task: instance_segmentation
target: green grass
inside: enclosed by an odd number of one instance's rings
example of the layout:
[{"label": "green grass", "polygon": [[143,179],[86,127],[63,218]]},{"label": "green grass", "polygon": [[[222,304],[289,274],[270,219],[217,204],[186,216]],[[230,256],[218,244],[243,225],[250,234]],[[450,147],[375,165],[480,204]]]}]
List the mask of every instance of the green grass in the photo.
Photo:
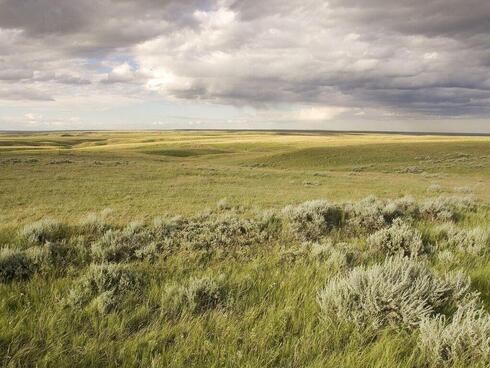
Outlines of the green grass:
[{"label": "green grass", "polygon": [[[146,283],[139,296],[126,295],[117,310],[103,314],[90,305],[75,308],[66,306],[65,299],[93,262],[91,248],[102,234],[89,234],[79,226],[80,219],[90,212],[111,208],[112,212],[107,219],[108,226],[119,229],[132,221],[141,221],[148,230],[155,217],[191,216],[215,206],[222,197],[235,208],[227,211],[243,219],[255,218],[257,211],[275,209],[313,199],[325,198],[335,202],[358,200],[372,194],[384,199],[410,195],[420,200],[433,196],[467,195],[454,188],[464,188],[476,198],[480,208],[475,212],[465,212],[455,225],[460,228],[489,227],[490,137],[466,137],[244,132],[240,133],[220,132],[71,132],[67,133],[0,134],[0,245],[23,250],[44,245],[28,245],[19,233],[24,225],[46,217],[62,220],[64,234],[58,242],[69,250],[68,255],[38,271],[29,280],[0,283],[0,366],[90,367],[94,366],[127,367],[429,367],[417,348],[417,332],[387,327],[374,336],[348,323],[332,323],[323,319],[317,301],[318,292],[328,280],[353,268],[340,270],[328,262],[311,258],[302,243],[288,232],[287,221],[276,237],[250,245],[202,246],[207,238],[200,239],[201,245],[164,247],[150,260],[132,259],[123,263],[144,276]],[[220,305],[199,313],[184,309],[179,314],[166,305],[165,296],[168,288],[202,276],[222,277],[226,297]],[[438,251],[428,256],[429,265],[440,273],[462,269],[471,276],[473,289],[479,292],[488,312],[490,305],[490,258],[487,250],[481,255],[460,254],[451,265],[439,260]],[[381,260],[366,251],[366,233],[356,233],[340,228],[324,236],[335,243],[346,242],[363,255],[356,265],[369,265]],[[435,222],[417,218],[413,225],[423,233],[423,240],[435,245]],[[426,192],[433,182],[441,186],[441,193]],[[140,247],[153,240],[145,238]]]},{"label": "green grass", "polygon": [[145,151],[145,153],[156,155],[168,156],[175,157],[187,157],[207,155],[228,153],[225,151],[214,149],[167,149],[165,150],[153,150]]},{"label": "green grass", "polygon": [[[76,222],[84,213],[109,207],[113,209],[119,221],[126,222],[136,218],[149,218],[164,214],[190,214],[212,205],[222,198],[251,207],[280,207],[284,204],[319,198],[344,199],[358,199],[373,194],[383,197],[394,197],[407,194],[419,197],[427,195],[426,190],[433,182],[441,185],[443,193],[452,193],[455,187],[466,187],[482,200],[490,200],[490,193],[486,188],[490,173],[490,137],[389,136],[349,134],[290,134],[268,133],[182,132],[106,133],[72,132],[67,138],[65,133],[1,135],[0,140],[11,142],[7,145],[0,144],[0,201],[2,208],[0,215],[1,226],[11,226],[49,216]],[[403,173],[407,167],[417,167],[417,173]]]}]

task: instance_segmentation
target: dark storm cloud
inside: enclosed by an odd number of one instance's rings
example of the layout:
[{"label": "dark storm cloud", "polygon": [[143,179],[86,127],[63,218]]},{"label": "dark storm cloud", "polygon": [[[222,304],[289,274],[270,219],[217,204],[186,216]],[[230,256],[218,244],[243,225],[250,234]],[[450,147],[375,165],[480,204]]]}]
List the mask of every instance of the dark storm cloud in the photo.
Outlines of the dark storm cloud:
[{"label": "dark storm cloud", "polygon": [[0,0],[0,27],[7,29],[20,29],[29,37],[40,39],[52,40],[58,43],[51,45],[64,47],[69,51],[82,53],[87,52],[106,52],[116,48],[127,47],[151,38],[180,26],[192,26],[192,12],[197,9],[210,9],[212,4],[208,1],[184,0],[81,0],[74,1],[60,0]]},{"label": "dark storm cloud", "polygon": [[18,92],[29,83],[50,97],[71,93],[59,85],[72,85],[87,94],[99,91],[121,94],[137,93],[138,85],[142,94],[151,93],[173,98],[272,108],[279,104],[299,104],[335,106],[351,109],[370,108],[409,116],[465,116],[488,117],[490,112],[490,2],[486,0],[330,0],[271,0],[267,1],[197,0],[0,0],[0,86],[17,91],[13,96],[22,97]]},{"label": "dark storm cloud", "polygon": [[376,28],[392,30],[411,35],[416,34],[424,35],[433,37],[438,36],[465,37],[490,33],[490,2],[483,0],[430,0],[401,0],[397,1],[381,0],[334,0],[329,3],[348,14],[353,23],[361,23]]}]

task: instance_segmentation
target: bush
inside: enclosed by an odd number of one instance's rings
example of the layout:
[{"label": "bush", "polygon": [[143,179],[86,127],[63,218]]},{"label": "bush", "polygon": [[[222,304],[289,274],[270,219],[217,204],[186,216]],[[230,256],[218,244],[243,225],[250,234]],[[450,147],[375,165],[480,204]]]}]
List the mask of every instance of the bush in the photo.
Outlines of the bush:
[{"label": "bush", "polygon": [[454,192],[461,193],[469,194],[473,192],[471,188],[466,186],[462,186],[464,187],[456,187],[452,190],[454,190]]},{"label": "bush", "polygon": [[106,222],[106,218],[109,214],[109,210],[105,210],[100,213],[88,213],[85,217],[81,219],[80,224],[81,229],[83,233],[88,234],[95,235],[99,235],[110,229],[110,225]]},{"label": "bush", "polygon": [[350,267],[361,257],[358,251],[350,246],[346,243],[338,243],[334,245],[331,241],[324,243],[318,243],[304,244],[310,248],[310,256],[314,259],[327,263],[331,267],[335,269],[342,270]]},{"label": "bush", "polygon": [[316,240],[325,235],[328,234],[331,229],[337,227],[341,224],[342,214],[340,207],[323,200],[305,202],[297,206],[288,206],[282,211],[289,222],[290,229],[297,237],[303,240]]},{"label": "bush", "polygon": [[153,242],[151,242],[151,243],[140,248],[135,251],[135,257],[140,260],[154,261],[157,257],[159,253],[159,247],[157,243]]},{"label": "bush", "polygon": [[433,220],[440,220],[444,221],[453,220],[457,220],[461,213],[476,210],[476,205],[474,201],[471,197],[446,197],[440,196],[440,197],[429,199],[424,202],[421,207],[421,214],[426,218]]},{"label": "bush", "polygon": [[330,240],[326,242],[323,242],[304,243],[303,246],[309,248],[310,252],[310,256],[314,259],[321,260],[319,261],[324,261],[328,260],[333,250],[333,244],[331,240]]},{"label": "bush", "polygon": [[360,231],[369,231],[367,232],[375,231],[385,226],[386,222],[383,215],[384,203],[373,196],[370,196],[356,203],[347,203],[344,208],[346,223],[349,229],[355,232]]},{"label": "bush", "polygon": [[262,214],[259,219],[245,219],[235,214],[226,213],[217,215],[209,214],[190,219],[176,218],[166,221],[158,218],[151,228],[145,228],[141,223],[132,223],[122,230],[109,230],[98,240],[92,244],[91,250],[94,260],[109,262],[124,262],[136,259],[154,259],[162,248],[168,250],[179,246],[194,249],[206,250],[216,247],[245,246],[263,242],[276,236],[280,227],[280,223],[274,214]]},{"label": "bush", "polygon": [[446,226],[440,229],[439,237],[442,238],[442,246],[445,248],[452,249],[464,253],[468,253],[474,255],[480,255],[487,251],[490,240],[490,232],[481,228],[467,229],[459,229],[454,226]]},{"label": "bush", "polygon": [[138,259],[137,252],[146,245],[150,244],[153,238],[151,234],[140,230],[140,228],[130,224],[123,230],[109,230],[98,240],[91,245],[91,253],[94,260],[105,262],[125,262]]},{"label": "bush", "polygon": [[69,250],[69,248],[64,245],[60,244],[47,242],[43,247],[34,247],[28,248],[25,252],[38,271],[44,271],[50,269],[51,267],[62,268],[67,265],[67,261]]},{"label": "bush", "polygon": [[16,280],[24,280],[29,278],[35,271],[35,265],[31,259],[27,256],[25,252],[18,250],[8,248],[4,248],[0,250],[0,282],[7,283]]},{"label": "bush", "polygon": [[282,221],[280,217],[273,211],[267,211],[259,212],[257,222],[258,226],[258,230],[260,234],[261,239],[266,240],[270,240],[275,238],[279,235],[282,228]]},{"label": "bush", "polygon": [[65,229],[63,225],[59,222],[55,220],[51,219],[44,219],[28,225],[27,225],[21,230],[20,235],[23,240],[31,244],[43,244],[46,242],[54,242],[62,239],[65,234]]},{"label": "bush", "polygon": [[154,219],[153,224],[151,230],[155,237],[155,238],[160,240],[175,237],[176,233],[182,230],[189,221],[180,216],[177,216],[170,219],[163,218],[159,217]]},{"label": "bush", "polygon": [[216,278],[206,277],[191,279],[185,286],[173,286],[168,288],[163,298],[163,304],[174,313],[178,313],[184,310],[189,310],[193,313],[203,313],[220,305],[224,302],[226,294],[222,276]]},{"label": "bush", "polygon": [[419,206],[415,199],[409,196],[404,197],[391,200],[387,201],[383,209],[383,216],[385,221],[392,222],[394,219],[402,217],[417,218],[419,215]]},{"label": "bush", "polygon": [[232,207],[225,198],[221,199],[217,202],[217,209],[222,211],[226,210],[230,210]]},{"label": "bush", "polygon": [[67,304],[73,307],[83,307],[95,300],[94,305],[102,312],[108,312],[119,307],[123,297],[131,293],[136,295],[142,291],[144,283],[142,277],[137,273],[124,266],[109,264],[96,265],[92,264],[84,276],[79,279],[74,288],[72,288],[66,300]]},{"label": "bush", "polygon": [[324,317],[332,321],[336,319],[351,322],[361,328],[370,328],[377,330],[386,326],[399,326],[407,328],[414,328],[424,319],[455,307],[458,302],[469,295],[470,279],[460,274],[449,277],[439,277],[433,273],[427,265],[410,259],[397,257],[387,259],[384,263],[375,265],[368,268],[361,266],[354,269],[344,276],[338,276],[329,281],[319,294],[318,301]]},{"label": "bush", "polygon": [[427,253],[427,250],[424,246],[422,239],[421,233],[404,222],[400,219],[396,219],[390,227],[380,230],[368,237],[367,242],[371,249],[384,255],[392,256],[396,255],[414,257]]},{"label": "bush", "polygon": [[452,367],[459,364],[466,366],[471,366],[475,365],[482,366],[490,366],[490,315],[482,309],[477,307],[475,302],[471,302],[459,307],[449,322],[445,316],[441,316],[431,319],[426,319],[420,324],[419,347],[425,359],[434,366],[441,367]]},{"label": "bush", "polygon": [[245,219],[233,214],[227,214],[214,217],[208,216],[187,220],[180,220],[180,223],[171,231],[169,236],[174,244],[178,244],[193,249],[199,249],[204,250],[216,247],[246,246],[262,242],[270,238],[269,228],[270,222]]},{"label": "bush", "polygon": [[437,193],[442,191],[442,186],[434,183],[435,184],[431,184],[427,189],[427,192]]},{"label": "bush", "polygon": [[126,225],[127,226],[123,229],[122,234],[126,237],[131,237],[136,235],[139,234],[144,231],[144,224],[141,222],[137,221],[133,221]]},{"label": "bush", "polygon": [[454,253],[449,250],[443,250],[437,254],[437,258],[439,261],[440,262],[446,265],[450,265],[456,262],[456,257]]},{"label": "bush", "polygon": [[354,232],[373,232],[378,230],[389,224],[397,218],[406,217],[417,218],[419,215],[419,206],[413,197],[403,197],[389,201],[385,201],[378,199],[374,196],[370,196],[356,203],[348,203],[344,205],[344,209],[347,227]]}]

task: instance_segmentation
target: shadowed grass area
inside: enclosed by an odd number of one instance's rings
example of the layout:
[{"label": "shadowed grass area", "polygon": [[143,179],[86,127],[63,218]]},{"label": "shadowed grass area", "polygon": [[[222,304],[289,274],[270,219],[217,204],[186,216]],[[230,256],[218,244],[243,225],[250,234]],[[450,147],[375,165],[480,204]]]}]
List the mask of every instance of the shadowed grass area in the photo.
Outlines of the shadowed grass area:
[{"label": "shadowed grass area", "polygon": [[488,151],[490,147],[488,142],[416,142],[383,143],[377,144],[363,144],[352,146],[315,147],[274,155],[263,160],[262,164],[286,168],[309,168],[314,169],[331,168],[340,170],[355,167],[361,167],[368,171],[375,171],[393,169],[402,169],[411,165],[418,165],[421,170],[430,170],[446,168],[452,171],[458,170],[469,171],[482,168],[482,161],[487,163],[484,167],[488,172],[488,162],[489,158],[484,153]]},{"label": "shadowed grass area", "polygon": [[166,150],[154,150],[144,151],[145,153],[154,155],[158,155],[176,157],[187,157],[207,155],[220,154],[228,153],[229,152],[216,149],[168,149]]}]

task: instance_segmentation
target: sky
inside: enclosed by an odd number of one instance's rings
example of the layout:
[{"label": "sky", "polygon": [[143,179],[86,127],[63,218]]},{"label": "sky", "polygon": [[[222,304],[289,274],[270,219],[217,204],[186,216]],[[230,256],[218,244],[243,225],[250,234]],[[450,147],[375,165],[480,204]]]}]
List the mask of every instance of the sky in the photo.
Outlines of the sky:
[{"label": "sky", "polygon": [[279,129],[374,130],[490,133],[490,1],[484,0],[91,0],[0,0],[0,130],[123,129]]}]

